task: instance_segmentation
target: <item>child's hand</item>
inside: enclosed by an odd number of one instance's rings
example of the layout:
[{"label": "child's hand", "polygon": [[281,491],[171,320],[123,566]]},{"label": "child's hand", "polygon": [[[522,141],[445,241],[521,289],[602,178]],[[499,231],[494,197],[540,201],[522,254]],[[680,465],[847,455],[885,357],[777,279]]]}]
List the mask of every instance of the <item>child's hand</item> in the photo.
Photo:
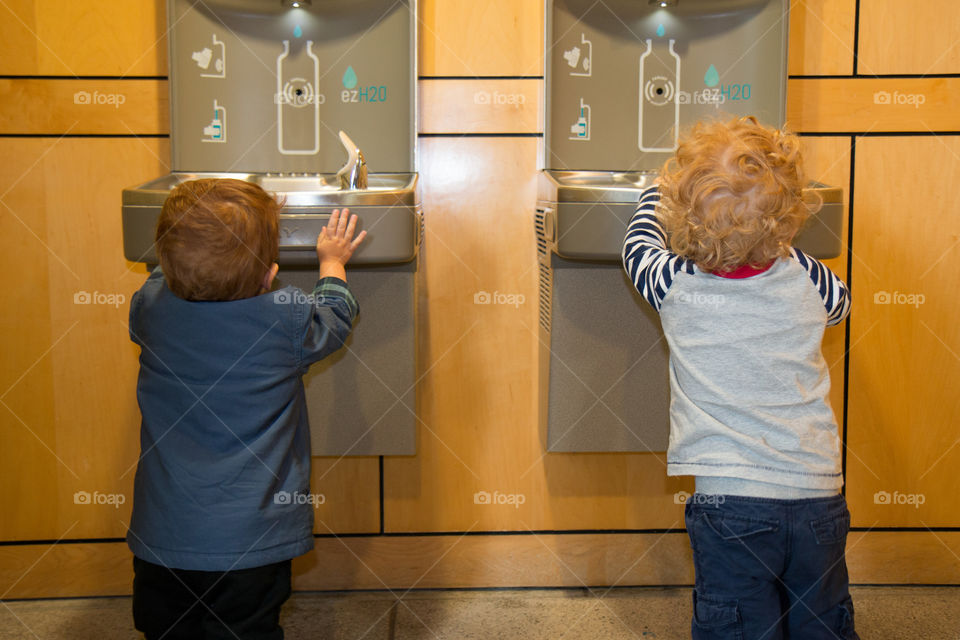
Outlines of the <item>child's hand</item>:
[{"label": "child's hand", "polygon": [[340,210],[334,210],[326,225],[318,236],[316,246],[316,251],[321,267],[325,264],[334,265],[334,264],[345,265],[366,236],[367,231],[361,231],[354,240],[357,219],[357,215],[349,215],[349,209],[343,209],[342,216]]}]

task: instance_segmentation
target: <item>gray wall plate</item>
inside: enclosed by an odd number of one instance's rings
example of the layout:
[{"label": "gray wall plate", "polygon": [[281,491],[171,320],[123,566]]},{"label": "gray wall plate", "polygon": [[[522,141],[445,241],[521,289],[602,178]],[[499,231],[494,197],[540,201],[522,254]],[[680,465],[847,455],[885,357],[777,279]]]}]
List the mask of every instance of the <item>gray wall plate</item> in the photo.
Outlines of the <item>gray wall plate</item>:
[{"label": "gray wall plate", "polygon": [[666,451],[669,432],[668,348],[656,313],[640,298],[619,265],[567,260],[554,254],[550,258],[550,277],[541,279],[541,308],[549,308],[549,322],[541,324],[541,367],[541,398],[549,397],[549,412],[541,409],[542,437],[549,452]]},{"label": "gray wall plate", "polygon": [[304,8],[284,9],[280,1],[221,0],[211,4],[189,0],[168,0],[171,105],[173,170],[178,171],[312,172],[333,173],[343,164],[343,150],[337,138],[338,130],[345,130],[363,151],[372,172],[414,172],[416,57],[416,4],[388,0],[319,0]]},{"label": "gray wall plate", "polygon": [[622,171],[659,169],[675,150],[678,131],[699,119],[754,115],[767,124],[783,125],[785,114],[788,0],[680,0],[675,7],[661,8],[644,0],[547,0],[546,111],[546,168]]},{"label": "gray wall plate", "polygon": [[[348,268],[348,283],[358,300],[361,310],[350,337],[339,351],[311,367],[304,379],[313,455],[326,456],[414,455],[416,447],[416,408],[415,387],[416,374],[415,317],[417,261],[390,267],[362,266]],[[278,274],[279,286],[293,284],[309,294],[317,281],[317,270],[284,268]]]}]

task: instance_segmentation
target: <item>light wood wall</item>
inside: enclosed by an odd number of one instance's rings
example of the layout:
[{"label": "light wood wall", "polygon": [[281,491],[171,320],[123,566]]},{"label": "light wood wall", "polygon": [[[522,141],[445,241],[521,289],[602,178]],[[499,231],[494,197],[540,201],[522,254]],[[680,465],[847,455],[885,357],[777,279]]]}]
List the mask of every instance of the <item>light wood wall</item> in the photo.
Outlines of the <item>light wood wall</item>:
[{"label": "light wood wall", "polygon": [[[313,488],[328,498],[317,512],[317,550],[297,561],[295,586],[300,589],[613,584],[689,584],[692,576],[677,490],[692,491],[690,478],[667,478],[662,454],[543,454],[537,431],[536,261],[532,225],[541,117],[543,8],[541,0],[420,0],[420,161],[427,229],[420,274],[418,454],[410,457],[314,459]],[[5,271],[0,379],[0,598],[128,593],[130,556],[123,543],[138,447],[138,416],[134,393],[138,351],[126,338],[126,306],[73,304],[80,291],[129,297],[146,276],[143,267],[123,260],[120,237],[120,190],[168,171],[166,58],[162,1],[140,0],[120,3],[8,0],[0,6],[0,259]],[[960,357],[954,261],[960,244],[958,110],[960,49],[949,0],[915,3],[869,0],[856,0],[796,0],[792,6],[788,99],[789,126],[803,134],[809,174],[843,188],[851,210],[852,249],[829,265],[851,281],[855,302],[849,322],[827,331],[823,352],[831,365],[832,403],[846,434],[847,493],[856,531],[847,547],[854,582],[960,583],[960,482],[952,471],[960,464],[956,386]],[[120,508],[74,504],[75,491],[119,493],[129,498]],[[476,290],[521,293],[527,302],[517,307],[472,304]],[[73,104],[74,92],[122,93],[128,99],[118,108]],[[474,505],[478,490],[524,494],[520,507]],[[923,294],[921,306],[875,304],[874,294]],[[524,96],[516,105],[483,104],[473,98],[480,90]],[[924,95],[921,106],[875,103],[881,92]],[[922,496],[923,504],[883,504],[876,495]],[[639,561],[628,572],[623,554]]]}]

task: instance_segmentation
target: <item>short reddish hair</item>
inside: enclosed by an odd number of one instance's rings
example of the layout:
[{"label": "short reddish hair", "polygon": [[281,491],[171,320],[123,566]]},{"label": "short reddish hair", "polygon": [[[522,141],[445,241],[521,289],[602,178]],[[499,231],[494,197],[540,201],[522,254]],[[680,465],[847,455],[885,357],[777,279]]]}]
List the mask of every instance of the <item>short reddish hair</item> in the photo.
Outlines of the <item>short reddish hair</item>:
[{"label": "short reddish hair", "polygon": [[659,187],[661,198],[657,213],[669,237],[672,251],[693,261],[704,271],[728,271],[744,265],[762,267],[779,257],[787,255],[791,242],[810,216],[820,205],[819,197],[803,192],[806,183],[799,140],[796,135],[759,124],[754,117],[744,117],[727,122],[700,122],[681,140],[676,153],[664,166]]},{"label": "short reddish hair", "polygon": [[182,183],[171,192],[163,205],[156,230],[156,245],[160,264],[168,286],[174,294],[187,300],[200,301],[221,301],[248,298],[259,294],[264,276],[278,257],[278,221],[281,204],[259,186],[237,179],[201,179]]}]

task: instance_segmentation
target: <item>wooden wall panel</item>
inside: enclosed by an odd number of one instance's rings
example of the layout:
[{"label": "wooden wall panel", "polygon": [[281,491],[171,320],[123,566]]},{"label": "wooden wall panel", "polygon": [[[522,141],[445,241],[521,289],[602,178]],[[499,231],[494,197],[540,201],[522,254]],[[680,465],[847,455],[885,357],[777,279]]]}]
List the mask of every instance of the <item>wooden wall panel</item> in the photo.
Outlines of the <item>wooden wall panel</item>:
[{"label": "wooden wall panel", "polygon": [[857,141],[854,216],[853,304],[851,331],[849,414],[848,494],[855,523],[862,526],[958,526],[960,443],[957,430],[960,404],[956,381],[960,380],[960,326],[957,322],[957,291],[960,285],[956,263],[960,244],[960,182],[957,178],[960,161],[960,137],[865,138]]},{"label": "wooden wall panel", "polygon": [[[44,247],[47,225],[45,216],[37,214],[36,196],[43,193],[45,177],[35,154],[13,153],[6,147],[0,155],[0,236],[2,243],[0,270],[9,275],[0,289],[0,339],[3,343],[0,370],[0,490],[2,514],[0,518],[0,541],[20,536],[33,537],[35,531],[51,531],[56,529],[56,510],[42,507],[37,501],[56,494],[58,464],[55,450],[52,375],[53,364],[50,307],[47,293],[50,281],[50,257]],[[52,268],[62,271],[62,266],[55,263]],[[47,149],[56,141],[47,141]]]},{"label": "wooden wall panel", "polygon": [[960,69],[960,14],[955,0],[925,0],[921,2],[902,2],[895,0],[860,0],[859,74],[934,74],[957,73]]},{"label": "wooden wall panel", "polygon": [[[3,539],[57,538],[68,531],[71,537],[107,537],[121,534],[129,512],[132,475],[120,476],[135,459],[139,441],[134,390],[136,353],[125,329],[129,297],[144,273],[132,273],[120,250],[120,188],[161,171],[159,157],[168,155],[166,140],[3,139],[0,143],[0,155],[14,180],[3,200],[10,208],[0,213],[8,225],[10,219],[32,230],[22,246],[38,269],[16,268],[19,277],[5,284],[4,294],[12,304],[8,308],[31,306],[47,320],[34,324],[15,320],[16,329],[3,333],[3,351],[16,351],[19,343],[35,344],[33,356],[44,366],[29,371],[25,380],[43,375],[43,392],[32,395],[18,384],[7,397],[18,405],[32,403],[47,407],[39,421],[3,416],[3,431],[21,438],[28,425],[45,447],[27,469],[15,462],[16,476],[3,464],[4,495],[17,494],[17,505],[5,508]],[[74,492],[121,494],[124,505],[75,504]],[[23,363],[5,362],[4,375],[18,376],[26,372]],[[23,456],[25,452],[3,446],[3,456]],[[23,236],[21,228],[12,237]]]},{"label": "wooden wall panel", "polygon": [[[294,560],[293,588],[298,591],[373,589],[531,587],[585,587],[693,584],[693,571],[688,539],[685,533],[589,534],[548,535],[444,536],[319,538],[314,551]],[[130,595],[132,584],[132,555],[123,543],[90,544],[30,545],[0,548],[0,597],[17,598]],[[960,532],[852,532],[847,539],[847,562],[852,584],[960,584]]]},{"label": "wooden wall panel", "polygon": [[[685,532],[671,533],[620,534],[554,534],[479,536],[386,537],[317,540],[316,551],[294,562],[294,588],[303,590],[357,588],[366,589],[489,587],[555,587],[658,585],[693,585],[693,572],[689,540]],[[960,584],[960,532],[920,532],[850,532],[847,543],[847,563],[852,584]]]},{"label": "wooden wall panel", "polygon": [[791,0],[788,71],[792,75],[849,75],[853,72],[854,46],[854,31],[856,0]]},{"label": "wooden wall panel", "polygon": [[324,495],[324,503],[316,506],[314,532],[319,534],[342,533],[377,533],[380,528],[379,458],[373,457],[347,457],[343,458],[313,457],[312,462],[311,491]]},{"label": "wooden wall panel", "polygon": [[953,131],[960,130],[960,78],[935,78],[931,79],[797,79],[788,81],[787,121],[796,130],[813,133],[828,132]]},{"label": "wooden wall panel", "polygon": [[[532,220],[539,139],[493,138],[423,138],[420,154],[427,231],[421,272],[418,454],[384,460],[386,532],[672,528],[682,526],[682,510],[672,496],[692,489],[691,478],[666,478],[663,456],[652,454],[544,454],[536,428],[536,287]],[[120,188],[165,172],[169,153],[164,139],[0,139],[0,264],[17,275],[3,287],[4,316],[0,378],[0,493],[4,495],[0,541],[122,535],[129,507],[83,507],[72,502],[75,489],[129,492],[130,478],[122,474],[136,458],[135,348],[127,341],[119,308],[71,304],[77,290],[131,294],[146,274],[121,259],[118,217]],[[862,138],[857,148],[848,493],[855,523],[864,526],[956,526],[957,482],[946,470],[956,466],[960,447],[952,430],[958,402],[952,392],[960,349],[953,311],[956,269],[926,270],[930,254],[948,266],[959,242],[954,192],[960,160],[957,138]],[[627,578],[635,584],[690,583],[690,566],[685,534],[647,534],[319,538],[317,551],[297,561],[297,589],[374,588],[404,586],[545,586],[612,583],[621,576],[623,554],[651,552]],[[165,75],[164,2],[155,0],[115,3],[9,0],[0,4],[0,75]],[[540,76],[543,72],[542,0],[420,0],[421,76]],[[165,81],[0,79],[0,134],[162,134],[168,130]],[[790,80],[787,115],[792,128],[806,132],[960,131],[960,82],[955,78]],[[948,0],[913,3],[860,0],[860,73],[956,73],[960,36]],[[11,593],[26,597],[129,593],[130,553],[119,543],[0,546],[0,593],[25,574]],[[528,133],[542,130],[542,114],[531,106],[542,89],[542,80],[422,80],[420,129],[427,133]],[[957,532],[874,532],[852,534],[848,548],[852,580],[860,582],[959,582]],[[314,458],[313,489],[327,498],[316,514],[318,534],[379,531],[379,461],[375,458]],[[851,74],[854,0],[793,0],[789,69],[794,76]],[[846,137],[804,138],[810,176],[847,188],[850,144]],[[823,343],[833,378],[832,402],[841,409],[843,327],[829,330]],[[128,93],[122,108],[77,106],[72,96],[81,86],[90,91]],[[927,296],[920,308],[872,304],[872,292],[883,289]],[[874,504],[878,490],[924,493],[922,507]],[[523,505],[476,505],[472,494],[481,490],[523,495]],[[519,306],[472,304],[478,291],[524,295]],[[523,105],[482,105],[477,92],[523,95]],[[923,96],[922,103],[896,104],[898,96]],[[842,275],[844,256],[828,264]],[[894,105],[875,98],[886,91]]]},{"label": "wooden wall panel", "polygon": [[419,132],[426,133],[466,132],[471,133],[534,133],[543,131],[543,117],[541,105],[543,86],[543,80],[528,79],[524,80],[423,80],[419,82],[420,100],[420,119]]},{"label": "wooden wall panel", "polygon": [[57,0],[5,0],[0,6],[0,75],[66,75],[153,76],[166,74],[167,60],[165,32],[166,19],[165,2],[161,0],[124,0],[120,2],[108,2]]},{"label": "wooden wall panel", "polygon": [[53,80],[21,79],[0,79],[0,134],[115,134],[124,135],[165,134],[169,132],[169,96],[167,82],[159,80],[100,80],[78,79]]},{"label": "wooden wall panel", "polygon": [[543,0],[490,0],[483,2],[468,0],[420,0],[420,17],[419,26],[420,52],[419,73],[424,76],[538,76],[543,74]]}]

